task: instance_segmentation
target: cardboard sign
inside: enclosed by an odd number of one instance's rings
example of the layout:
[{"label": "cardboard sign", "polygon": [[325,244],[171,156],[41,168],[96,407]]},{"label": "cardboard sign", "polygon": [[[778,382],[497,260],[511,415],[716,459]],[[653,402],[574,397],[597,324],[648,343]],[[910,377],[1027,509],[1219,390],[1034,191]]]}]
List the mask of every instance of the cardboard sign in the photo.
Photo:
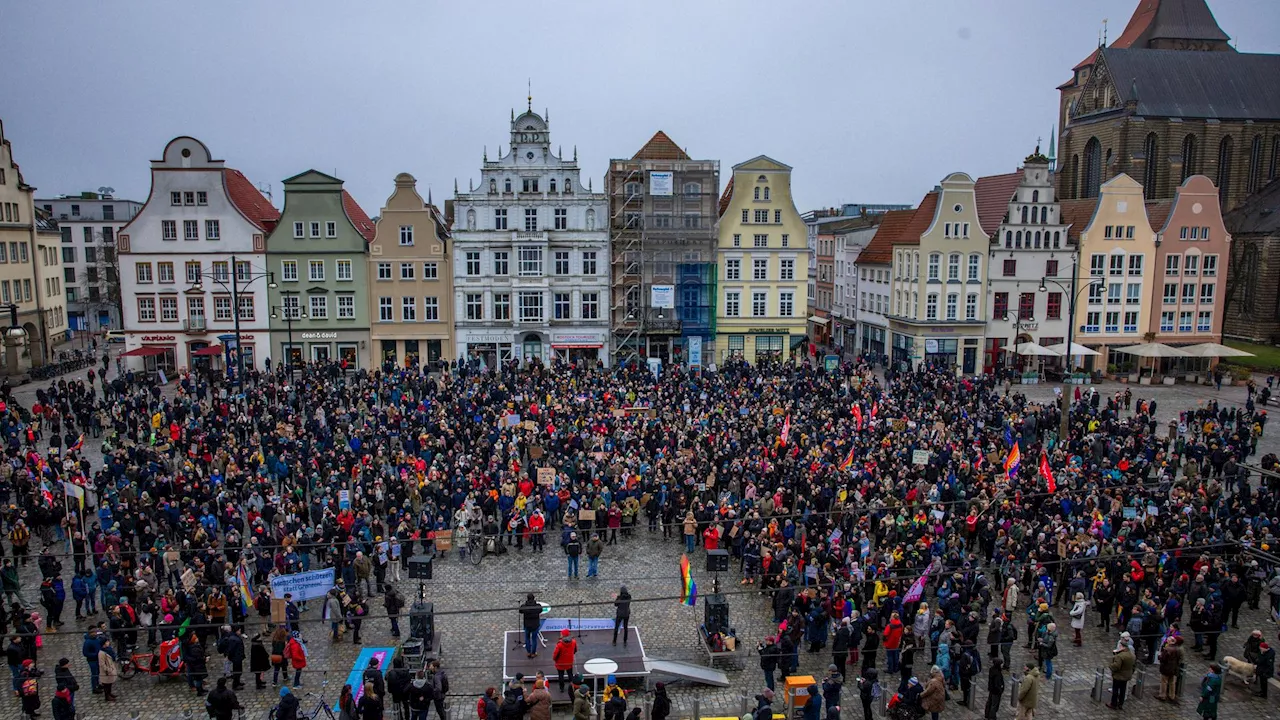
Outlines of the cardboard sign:
[{"label": "cardboard sign", "polygon": [[446,552],[453,548],[453,530],[442,530],[436,532],[435,545],[438,552]]},{"label": "cardboard sign", "polygon": [[693,457],[695,453],[693,449],[681,449],[677,452],[679,456],[685,458]]},{"label": "cardboard sign", "polygon": [[554,468],[545,467],[537,468],[537,484],[545,486],[550,486],[554,484],[556,473]]},{"label": "cardboard sign", "polygon": [[536,460],[542,458],[544,453],[542,446],[538,445],[534,445],[529,447],[529,454],[532,459]]},{"label": "cardboard sign", "polygon": [[272,598],[270,602],[270,616],[272,624],[282,624],[286,622],[286,601],[282,598]]},{"label": "cardboard sign", "polygon": [[622,418],[626,416],[626,411],[621,409],[612,409],[611,412],[612,416],[616,418]]},{"label": "cardboard sign", "polygon": [[527,431],[537,431],[537,425],[533,421],[527,420],[519,424],[521,428]]},{"label": "cardboard sign", "polygon": [[927,465],[930,458],[930,452],[926,450],[913,450],[912,461],[913,465],[920,466]]},{"label": "cardboard sign", "polygon": [[578,516],[579,521],[590,521],[594,522],[596,518],[596,511],[592,509],[584,509],[579,509]]}]

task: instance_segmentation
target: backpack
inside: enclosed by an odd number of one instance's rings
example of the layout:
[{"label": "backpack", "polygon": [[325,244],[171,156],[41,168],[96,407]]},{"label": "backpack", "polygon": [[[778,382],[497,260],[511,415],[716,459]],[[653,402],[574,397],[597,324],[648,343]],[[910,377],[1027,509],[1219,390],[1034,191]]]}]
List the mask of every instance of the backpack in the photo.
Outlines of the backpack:
[{"label": "backpack", "polygon": [[[485,697],[481,696],[477,701],[477,706],[476,706],[478,718],[481,720],[488,720],[486,713],[486,708]],[[497,720],[496,718],[492,720]]]},{"label": "backpack", "polygon": [[1003,627],[1001,639],[1003,643],[1012,643],[1018,639],[1018,631],[1014,622],[1006,622]]}]

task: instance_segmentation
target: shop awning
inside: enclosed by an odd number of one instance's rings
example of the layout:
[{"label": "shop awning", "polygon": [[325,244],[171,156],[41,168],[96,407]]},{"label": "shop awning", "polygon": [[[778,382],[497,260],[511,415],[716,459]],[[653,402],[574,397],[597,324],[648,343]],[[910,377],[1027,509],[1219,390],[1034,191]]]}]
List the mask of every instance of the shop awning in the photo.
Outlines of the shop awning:
[{"label": "shop awning", "polygon": [[592,344],[586,343],[569,343],[565,344],[557,343],[553,343],[552,347],[556,349],[598,349],[603,347],[602,343],[596,343]]},{"label": "shop awning", "polygon": [[151,357],[165,354],[166,348],[154,346],[143,346],[126,352],[121,355],[121,357]]},{"label": "shop awning", "polygon": [[817,316],[810,316],[807,321],[818,325],[825,326],[829,323],[829,319]]},{"label": "shop awning", "polygon": [[808,336],[797,336],[791,341],[791,345],[790,349],[794,350],[808,342]]},{"label": "shop awning", "polygon": [[222,354],[223,350],[223,346],[219,345],[211,345],[197,350],[192,353],[192,356],[217,356]]}]

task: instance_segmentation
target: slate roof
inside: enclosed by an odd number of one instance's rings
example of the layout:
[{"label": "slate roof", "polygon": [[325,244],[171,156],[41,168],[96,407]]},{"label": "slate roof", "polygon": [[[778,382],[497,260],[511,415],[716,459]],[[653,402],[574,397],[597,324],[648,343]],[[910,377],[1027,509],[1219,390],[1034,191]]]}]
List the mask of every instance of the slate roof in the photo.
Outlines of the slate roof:
[{"label": "slate roof", "polygon": [[225,188],[230,199],[245,217],[261,229],[269,231],[280,218],[280,213],[247,178],[242,172],[226,167],[223,171]]},{"label": "slate roof", "polygon": [[634,160],[690,160],[689,156],[660,129],[633,157]]},{"label": "slate roof", "polygon": [[346,215],[356,229],[365,239],[367,243],[372,241],[376,233],[376,229],[374,224],[366,213],[345,188],[342,192],[343,207]]},{"label": "slate roof", "polygon": [[[1207,5],[1206,0],[1141,0],[1123,31],[1108,47],[1120,49],[1146,47],[1148,42],[1157,39],[1186,39],[1220,41],[1226,41],[1230,38],[1221,30]],[[1092,65],[1096,60],[1099,50],[1095,50],[1087,58],[1076,65],[1073,70]],[[1064,86],[1070,86],[1074,81],[1070,81]]]},{"label": "slate roof", "polygon": [[1136,115],[1155,117],[1212,118],[1227,120],[1280,120],[1280,55],[1190,51],[1105,48],[1102,52],[1107,70],[1118,93],[1124,102],[1137,101]]},{"label": "slate roof", "polygon": [[1261,234],[1268,235],[1280,233],[1280,177],[1273,180],[1258,192],[1248,198],[1239,206],[1224,216],[1224,221],[1230,233],[1234,236],[1253,234]]},{"label": "slate roof", "polygon": [[881,217],[881,221],[874,235],[869,243],[858,255],[857,263],[861,265],[868,265],[872,264],[885,265],[890,264],[892,259],[892,247],[913,218],[916,210],[895,210],[884,213]]},{"label": "slate roof", "polygon": [[1021,171],[1006,174],[982,177],[976,181],[975,192],[979,224],[985,233],[994,238],[1008,210],[1008,205],[1024,176]]}]

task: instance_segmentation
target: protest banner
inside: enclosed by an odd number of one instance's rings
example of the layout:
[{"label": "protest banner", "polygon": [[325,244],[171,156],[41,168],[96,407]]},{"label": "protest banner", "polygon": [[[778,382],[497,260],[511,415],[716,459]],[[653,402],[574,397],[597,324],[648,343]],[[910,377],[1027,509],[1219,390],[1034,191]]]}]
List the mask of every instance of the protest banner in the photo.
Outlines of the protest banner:
[{"label": "protest banner", "polygon": [[554,484],[556,472],[554,468],[546,467],[537,468],[537,484],[545,486],[550,486]]},{"label": "protest banner", "polygon": [[293,601],[300,601],[321,598],[335,585],[333,568],[276,576],[270,580],[272,598],[282,599],[286,593],[291,593]]},{"label": "protest banner", "polygon": [[918,466],[928,465],[930,457],[930,452],[926,450],[917,450],[919,449],[913,451],[912,460],[912,464]]},{"label": "protest banner", "polygon": [[438,552],[448,552],[453,546],[453,530],[441,530],[436,532],[435,537],[435,547]]}]

